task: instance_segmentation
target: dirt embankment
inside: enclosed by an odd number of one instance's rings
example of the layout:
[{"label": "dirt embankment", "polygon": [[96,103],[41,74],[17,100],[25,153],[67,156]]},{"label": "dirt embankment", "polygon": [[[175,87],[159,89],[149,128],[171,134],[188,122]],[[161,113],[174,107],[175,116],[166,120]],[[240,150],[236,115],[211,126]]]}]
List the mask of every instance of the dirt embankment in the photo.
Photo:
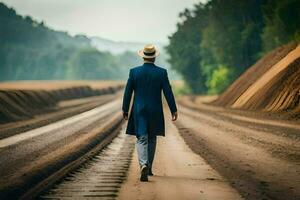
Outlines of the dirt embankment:
[{"label": "dirt embankment", "polygon": [[214,105],[251,110],[260,110],[276,112],[282,112],[291,114],[297,117],[300,113],[300,44],[290,44],[278,48],[269,53],[261,59],[243,74],[222,94],[215,100],[211,102]]},{"label": "dirt embankment", "polygon": [[32,118],[35,115],[47,111],[47,109],[55,105],[60,101],[79,98],[88,97],[106,94],[110,94],[114,93],[123,87],[123,83],[119,82],[92,81],[88,82],[78,81],[22,81],[20,82],[6,82],[0,84],[0,123],[4,123],[26,119]]}]

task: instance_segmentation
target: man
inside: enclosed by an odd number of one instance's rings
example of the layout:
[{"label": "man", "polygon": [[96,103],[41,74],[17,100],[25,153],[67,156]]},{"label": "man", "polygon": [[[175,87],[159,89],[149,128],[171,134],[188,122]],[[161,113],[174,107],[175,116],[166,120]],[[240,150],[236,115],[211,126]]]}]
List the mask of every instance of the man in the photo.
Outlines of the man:
[{"label": "man", "polygon": [[122,107],[124,120],[128,120],[128,114],[132,93],[134,92],[133,102],[126,131],[126,134],[134,135],[138,138],[136,143],[139,162],[141,169],[140,181],[148,181],[148,175],[152,176],[152,165],[154,157],[156,145],[156,135],[165,136],[165,128],[161,93],[163,92],[168,104],[174,122],[177,118],[177,109],[173,93],[168,79],[167,70],[163,68],[159,67],[154,64],[156,58],[159,54],[154,45],[146,45],[143,50],[138,51],[138,55],[144,59],[144,64],[140,66],[130,69],[129,76],[125,90],[123,100],[123,105]]}]

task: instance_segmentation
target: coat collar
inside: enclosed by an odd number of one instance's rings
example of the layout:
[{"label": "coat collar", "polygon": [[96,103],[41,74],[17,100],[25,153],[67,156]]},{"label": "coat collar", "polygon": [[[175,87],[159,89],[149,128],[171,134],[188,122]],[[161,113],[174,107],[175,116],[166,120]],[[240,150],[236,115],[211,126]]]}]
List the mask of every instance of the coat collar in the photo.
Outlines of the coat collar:
[{"label": "coat collar", "polygon": [[147,66],[154,66],[156,65],[152,62],[144,62],[144,64],[142,65]]}]

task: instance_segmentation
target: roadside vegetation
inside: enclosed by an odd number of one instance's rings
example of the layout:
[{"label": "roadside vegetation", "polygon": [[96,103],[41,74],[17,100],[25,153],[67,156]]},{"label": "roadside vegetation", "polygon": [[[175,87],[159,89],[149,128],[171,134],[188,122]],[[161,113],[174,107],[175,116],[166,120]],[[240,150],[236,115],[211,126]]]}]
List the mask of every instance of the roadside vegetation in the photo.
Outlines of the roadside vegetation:
[{"label": "roadside vegetation", "polygon": [[169,44],[166,48],[170,56],[169,61],[174,69],[181,74],[191,92],[197,94],[217,94],[222,92],[238,77],[250,67],[259,59],[268,52],[277,47],[287,43],[300,41],[300,1],[296,0],[257,0],[253,1],[239,0],[210,0],[206,4],[200,3],[195,5],[193,9],[186,9],[179,14],[179,21],[177,25],[177,31],[169,37]]}]

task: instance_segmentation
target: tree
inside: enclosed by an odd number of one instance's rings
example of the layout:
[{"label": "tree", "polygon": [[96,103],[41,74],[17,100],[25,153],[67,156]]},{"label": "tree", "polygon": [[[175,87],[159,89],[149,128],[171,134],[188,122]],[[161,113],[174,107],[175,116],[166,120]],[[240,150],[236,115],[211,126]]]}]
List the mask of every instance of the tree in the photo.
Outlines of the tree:
[{"label": "tree", "polygon": [[[169,60],[168,60],[172,67],[174,69],[180,73],[190,89],[195,93],[206,93],[205,79],[199,67],[200,53],[200,48],[199,44],[201,40],[201,28],[206,26],[206,9],[203,4],[198,4],[195,8],[195,10],[190,10],[186,9],[184,12],[180,13],[180,21],[177,25],[177,30],[174,34],[169,37],[169,44],[166,49],[170,56]],[[199,29],[195,29],[196,26]]]},{"label": "tree", "polygon": [[29,16],[24,17],[17,15],[13,9],[6,7],[2,2],[0,4],[0,80],[42,79],[125,79],[128,75],[128,67],[132,66],[133,61],[138,59],[137,55],[128,52],[123,55],[112,55],[106,52],[100,52],[92,47],[90,39],[83,35],[71,36],[66,32],[56,31],[50,29],[42,22],[38,23]]},{"label": "tree", "polygon": [[[173,68],[181,74],[184,80],[194,93],[216,92],[220,92],[231,83],[242,73],[257,61],[259,56],[277,46],[292,41],[300,41],[300,1],[296,0],[212,0],[204,4],[199,3],[191,10],[185,9],[179,16],[179,21],[176,32],[169,37],[169,45],[166,49],[170,55],[169,61]],[[220,78],[220,74],[226,76],[224,79]]]},{"label": "tree", "polygon": [[300,1],[296,0],[281,0],[275,1],[269,0],[267,4],[263,6],[265,27],[264,26],[262,36],[263,43],[263,47],[264,53],[276,47],[286,43],[290,41],[300,41]]}]

